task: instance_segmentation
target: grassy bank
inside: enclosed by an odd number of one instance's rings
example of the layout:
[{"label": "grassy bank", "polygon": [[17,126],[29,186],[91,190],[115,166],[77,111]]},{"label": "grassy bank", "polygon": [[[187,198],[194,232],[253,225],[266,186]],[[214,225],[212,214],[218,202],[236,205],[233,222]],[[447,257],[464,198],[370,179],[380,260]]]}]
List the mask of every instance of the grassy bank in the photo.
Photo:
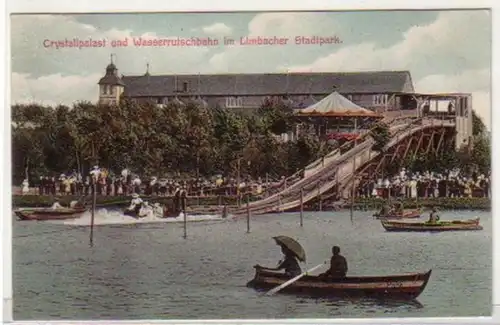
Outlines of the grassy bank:
[{"label": "grassy bank", "polygon": [[[435,206],[440,209],[453,210],[491,210],[491,200],[487,198],[421,198],[419,199],[401,199],[406,209]],[[52,205],[53,201],[53,197],[49,196],[27,195],[13,195],[13,207],[47,207]],[[215,206],[224,204],[229,205],[237,205],[237,197],[215,197],[188,198],[187,205],[192,207],[201,206]],[[131,198],[130,196],[97,196],[97,207],[110,207],[114,206],[119,207],[129,205]],[[358,210],[367,210],[380,209],[385,201],[378,198],[356,198],[354,208]],[[173,198],[167,197],[151,197],[143,196],[143,199],[151,202],[170,203]],[[64,205],[68,205],[70,201],[77,199],[79,197],[71,196],[62,196],[60,202]],[[317,210],[316,204],[304,208],[307,210]],[[329,205],[325,203],[322,208],[324,210],[330,210]],[[88,203],[91,203],[91,197],[87,197]],[[345,208],[350,206],[346,203]],[[396,202],[393,198],[392,202]]]},{"label": "grassy bank", "polygon": [[[462,197],[456,198],[444,197],[446,198],[424,198],[414,199],[412,198],[396,200],[402,202],[405,209],[424,208],[428,208],[435,207],[444,210],[491,210],[491,200],[488,198],[479,197],[467,198]],[[385,201],[379,198],[358,198],[355,202],[355,208],[367,210],[380,209]],[[393,203],[397,201],[393,199],[391,200]]]}]

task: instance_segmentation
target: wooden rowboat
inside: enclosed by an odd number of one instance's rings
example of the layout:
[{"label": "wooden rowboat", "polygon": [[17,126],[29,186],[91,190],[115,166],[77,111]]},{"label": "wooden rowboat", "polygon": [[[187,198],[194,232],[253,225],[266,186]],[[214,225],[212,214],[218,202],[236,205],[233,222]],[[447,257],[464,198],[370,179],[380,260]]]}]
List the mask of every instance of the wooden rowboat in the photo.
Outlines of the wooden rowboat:
[{"label": "wooden rowboat", "polygon": [[408,232],[412,231],[417,232],[430,232],[453,231],[464,231],[481,230],[484,228],[479,224],[480,218],[475,219],[463,220],[439,221],[435,223],[423,222],[410,222],[388,221],[381,221],[382,225],[386,231],[391,231]]},{"label": "wooden rowboat", "polygon": [[[415,273],[403,275],[376,276],[347,277],[340,279],[335,279],[321,278],[317,276],[305,276],[281,290],[280,292],[315,297],[327,298],[330,297],[361,297],[385,299],[406,300],[411,300],[417,298],[424,290],[429,280],[431,274],[431,270],[425,273]],[[254,279],[247,283],[247,287],[260,291],[266,291],[276,287],[284,283],[291,278],[282,273],[264,270],[257,268]]]},{"label": "wooden rowboat", "polygon": [[36,220],[41,221],[50,220],[54,220],[75,219],[81,216],[88,209],[84,208],[75,209],[71,208],[61,208],[57,209],[47,208],[27,208],[23,209],[18,209],[14,211],[15,215],[21,220]]},{"label": "wooden rowboat", "polygon": [[420,218],[421,214],[421,212],[418,208],[417,210],[408,210],[403,212],[405,213],[401,214],[394,214],[384,215],[374,214],[375,218],[383,220],[387,220],[392,219],[390,220],[399,219],[407,219]]}]

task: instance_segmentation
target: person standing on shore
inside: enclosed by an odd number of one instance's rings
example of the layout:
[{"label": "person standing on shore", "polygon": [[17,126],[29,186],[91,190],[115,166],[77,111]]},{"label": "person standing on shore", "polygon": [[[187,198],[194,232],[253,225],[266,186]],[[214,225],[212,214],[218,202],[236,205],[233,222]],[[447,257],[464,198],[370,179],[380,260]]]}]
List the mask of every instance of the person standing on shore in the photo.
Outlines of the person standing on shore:
[{"label": "person standing on shore", "polygon": [[22,191],[21,189],[22,195],[26,195],[29,194],[29,184],[28,179],[24,179],[24,181],[22,183]]}]

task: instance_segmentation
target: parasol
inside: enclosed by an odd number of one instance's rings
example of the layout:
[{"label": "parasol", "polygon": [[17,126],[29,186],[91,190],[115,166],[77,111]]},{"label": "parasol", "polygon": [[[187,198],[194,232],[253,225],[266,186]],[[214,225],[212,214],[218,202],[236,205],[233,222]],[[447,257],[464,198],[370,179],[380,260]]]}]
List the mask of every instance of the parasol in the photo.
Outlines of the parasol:
[{"label": "parasol", "polygon": [[287,236],[275,236],[277,237],[273,237],[278,245],[286,247],[289,250],[301,261],[304,262],[306,261],[306,257],[305,252],[302,246],[295,240],[294,239]]}]

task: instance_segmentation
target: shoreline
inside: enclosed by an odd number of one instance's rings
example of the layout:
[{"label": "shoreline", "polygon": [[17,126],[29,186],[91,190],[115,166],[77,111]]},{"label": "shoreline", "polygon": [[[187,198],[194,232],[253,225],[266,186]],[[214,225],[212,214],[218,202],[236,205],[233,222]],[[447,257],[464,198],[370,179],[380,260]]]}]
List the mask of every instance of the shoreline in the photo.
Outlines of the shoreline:
[{"label": "shoreline", "polygon": [[[483,197],[461,197],[455,198],[443,197],[441,198],[421,198],[415,199],[411,198],[398,200],[403,203],[405,209],[424,208],[435,207],[439,209],[448,210],[478,210],[491,211],[491,199]],[[227,205],[229,209],[237,207],[238,201],[236,196],[206,196],[202,197],[187,197],[188,210],[215,211],[221,210],[223,205]],[[12,195],[12,204],[13,208],[41,207],[48,207],[52,205],[54,198],[53,196],[28,195]],[[100,196],[96,196],[97,208],[114,207],[124,207],[130,204],[131,196]],[[354,200],[354,210],[376,210],[381,208],[385,201],[380,198],[363,198],[359,197]],[[322,203],[321,210],[317,201],[313,201],[304,205],[304,211],[330,211],[334,210],[332,203],[326,202]],[[171,203],[173,197],[165,196],[141,196],[146,201],[164,203]],[[78,198],[79,196],[69,196],[60,196],[60,201],[62,205],[69,205],[69,202]],[[340,204],[336,204],[336,208],[345,209],[351,208],[350,200]],[[91,201],[91,197],[87,195],[87,202]],[[296,209],[289,212],[299,211],[299,208]],[[392,199],[391,202],[396,202],[396,199]]]}]

